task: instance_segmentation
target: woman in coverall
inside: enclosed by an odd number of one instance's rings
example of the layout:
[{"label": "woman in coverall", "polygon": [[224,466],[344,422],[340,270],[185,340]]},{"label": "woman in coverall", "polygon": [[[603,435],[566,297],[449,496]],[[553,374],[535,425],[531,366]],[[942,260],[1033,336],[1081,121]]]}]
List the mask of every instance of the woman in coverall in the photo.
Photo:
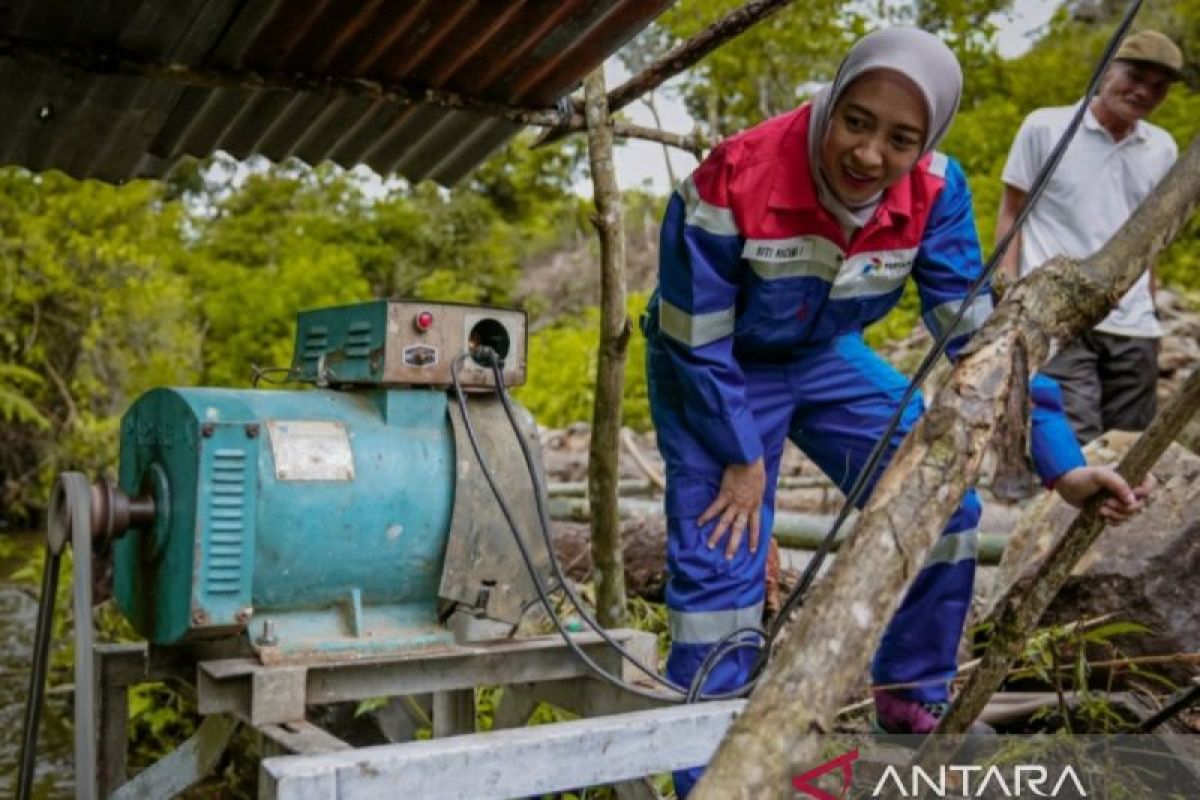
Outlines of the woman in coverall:
[{"label": "woman in coverall", "polygon": [[[890,28],[871,34],[852,47],[833,81],[809,103],[722,142],[671,197],[662,227],[659,284],[644,318],[651,411],[667,473],[669,678],[687,687],[712,645],[737,628],[761,623],[766,559],[781,452],[788,437],[844,491],[848,490],[895,410],[908,380],[865,344],[862,331],[894,307],[910,274],[917,284],[924,322],[936,337],[952,318],[983,267],[969,192],[960,165],[933,149],[950,127],[961,93],[961,69],[941,40],[916,28]],[[972,489],[955,512],[885,632],[871,669],[874,683],[910,687],[875,693],[877,724],[891,733],[930,732],[945,708],[974,577],[980,502]],[[1109,467],[1087,467],[1062,410],[1058,385],[1040,374],[1032,380],[1031,452],[1042,480],[1076,506],[1102,487],[1113,492],[1102,512],[1117,521],[1139,509],[1147,487],[1134,491]],[[746,683],[756,652],[740,648],[721,660],[703,686],[706,693],[728,692]],[[951,361],[993,310],[986,291],[967,310],[946,350]],[[924,410],[919,396],[906,409],[888,458]],[[676,789],[685,797],[699,773],[676,773]]]}]

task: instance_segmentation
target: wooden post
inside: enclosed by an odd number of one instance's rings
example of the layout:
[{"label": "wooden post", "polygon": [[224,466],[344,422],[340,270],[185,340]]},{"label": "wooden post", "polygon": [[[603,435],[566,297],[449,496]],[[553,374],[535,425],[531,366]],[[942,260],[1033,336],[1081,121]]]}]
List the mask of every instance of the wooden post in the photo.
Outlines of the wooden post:
[{"label": "wooden post", "polygon": [[626,309],[625,246],[621,197],[613,161],[613,135],[607,108],[602,65],[589,74],[585,82],[585,98],[589,156],[596,209],[593,219],[600,239],[601,267],[601,314],[588,474],[588,489],[592,523],[592,550],[598,621],[606,627],[615,627],[624,623],[626,598],[617,496],[618,484],[618,458],[625,362],[630,330]]},{"label": "wooden post", "polygon": [[1027,375],[1046,361],[1051,340],[1068,340],[1098,323],[1180,229],[1200,198],[1200,141],[1196,140],[1135,214],[1099,252],[1081,262],[1057,257],[1016,284],[972,341],[949,378],[933,396],[928,410],[896,453],[834,565],[787,633],[767,671],[693,794],[695,799],[790,797],[792,773],[822,764],[821,738],[810,734],[828,731],[837,708],[863,673],[886,625],[945,524],[978,475],[984,455],[1007,408],[1008,393],[1023,386]]}]

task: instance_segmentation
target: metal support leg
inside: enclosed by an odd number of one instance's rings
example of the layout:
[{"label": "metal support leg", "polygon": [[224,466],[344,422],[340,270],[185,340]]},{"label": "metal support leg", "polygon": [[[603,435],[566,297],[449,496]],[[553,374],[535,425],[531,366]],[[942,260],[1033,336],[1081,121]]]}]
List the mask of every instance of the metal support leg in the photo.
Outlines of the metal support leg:
[{"label": "metal support leg", "polygon": [[432,722],[433,726],[433,737],[438,738],[474,732],[475,720],[474,689],[459,690],[434,693]]},{"label": "metal support leg", "polygon": [[128,686],[149,680],[147,652],[145,644],[97,644],[94,649],[96,687],[95,694],[98,730],[96,778],[101,797],[107,797],[126,781],[126,765],[128,714]]}]

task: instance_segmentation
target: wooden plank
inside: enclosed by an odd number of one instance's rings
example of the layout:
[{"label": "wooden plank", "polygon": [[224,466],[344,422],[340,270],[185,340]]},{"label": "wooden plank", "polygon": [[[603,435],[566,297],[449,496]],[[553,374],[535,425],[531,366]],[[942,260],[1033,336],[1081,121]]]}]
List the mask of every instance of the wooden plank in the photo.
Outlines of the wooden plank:
[{"label": "wooden plank", "polygon": [[238,722],[226,715],[206,717],[195,734],[179,747],[118,789],[110,796],[110,800],[146,800],[173,797],[189,788],[209,774],[224,752],[237,726]]},{"label": "wooden plank", "polygon": [[306,720],[276,724],[261,725],[256,728],[270,744],[278,749],[276,753],[286,753],[304,755],[309,755],[346,750],[352,748],[349,744]]},{"label": "wooden plank", "polygon": [[272,667],[255,673],[251,680],[250,720],[253,725],[303,721],[305,713],[306,683],[307,669],[301,666]]},{"label": "wooden plank", "polygon": [[97,782],[101,797],[107,797],[118,787],[126,781],[126,764],[128,729],[128,685],[102,686],[96,697],[98,705]]},{"label": "wooden plank", "polygon": [[[478,686],[576,678],[590,673],[557,635],[455,647],[439,652],[402,654],[392,659],[366,660],[308,664],[304,703],[315,704],[469,689]],[[198,668],[198,707],[202,714],[231,713],[250,720],[253,700],[250,684],[256,682],[266,687],[263,676],[287,667],[266,667],[250,659],[202,661]],[[573,634],[572,639],[597,663],[616,674],[621,668],[620,659],[594,633]],[[652,646],[654,635],[630,630],[609,631],[614,639],[641,651]],[[262,723],[284,721],[265,717],[256,720]]]},{"label": "wooden plank", "polygon": [[436,738],[472,733],[475,728],[475,696],[474,689],[434,693],[432,704],[432,734]]},{"label": "wooden plank", "polygon": [[278,800],[373,800],[380,797],[418,797],[424,800],[456,800],[465,796],[482,800],[538,795],[586,786],[610,784],[706,763],[745,702],[734,700],[681,706],[491,733],[475,734],[308,757],[281,757],[264,760],[260,775],[260,797]]}]

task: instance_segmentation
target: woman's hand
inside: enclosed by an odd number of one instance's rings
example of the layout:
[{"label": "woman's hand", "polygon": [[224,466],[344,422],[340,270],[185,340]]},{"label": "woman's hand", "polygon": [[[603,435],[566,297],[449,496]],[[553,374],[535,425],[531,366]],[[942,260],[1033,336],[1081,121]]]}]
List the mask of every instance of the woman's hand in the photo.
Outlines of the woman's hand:
[{"label": "woman's hand", "polygon": [[729,536],[725,551],[726,558],[732,560],[748,528],[750,533],[749,546],[751,554],[758,550],[760,531],[760,511],[766,483],[766,476],[763,458],[748,464],[732,464],[725,467],[718,496],[697,520],[700,527],[719,517],[718,522],[708,540],[709,549],[715,548],[725,536]]},{"label": "woman's hand", "polygon": [[1156,479],[1149,474],[1137,489],[1131,489],[1126,481],[1113,468],[1106,466],[1085,466],[1070,470],[1055,481],[1053,488],[1066,502],[1075,507],[1082,507],[1089,498],[1098,491],[1107,490],[1112,494],[1100,505],[1099,514],[1112,523],[1123,522],[1144,508],[1144,500],[1156,486]]}]

